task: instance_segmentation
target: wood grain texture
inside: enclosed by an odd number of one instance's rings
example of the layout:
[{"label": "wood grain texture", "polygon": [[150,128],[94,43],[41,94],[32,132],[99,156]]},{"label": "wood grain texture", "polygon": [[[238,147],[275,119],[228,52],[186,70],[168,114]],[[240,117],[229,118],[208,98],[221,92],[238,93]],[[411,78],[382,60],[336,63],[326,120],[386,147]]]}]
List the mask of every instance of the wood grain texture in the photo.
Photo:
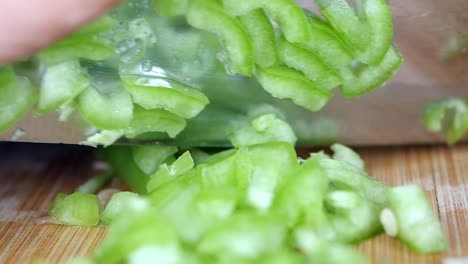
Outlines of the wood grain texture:
[{"label": "wood grain texture", "polygon": [[[82,228],[43,224],[37,223],[57,192],[69,193],[87,178],[93,175],[93,150],[76,146],[26,145],[0,144],[0,263],[28,263],[34,259],[42,259],[52,263],[78,256],[87,256],[102,240],[106,233],[106,228]],[[360,245],[359,249],[372,259],[372,263],[440,263],[445,256],[460,257],[468,255],[468,145],[451,148],[440,146],[368,148],[358,149],[365,159],[368,173],[390,185],[397,185],[409,183],[418,183],[423,185],[441,219],[444,228],[450,239],[450,251],[445,255],[420,256],[409,251],[397,241],[384,235],[378,237]]]}]

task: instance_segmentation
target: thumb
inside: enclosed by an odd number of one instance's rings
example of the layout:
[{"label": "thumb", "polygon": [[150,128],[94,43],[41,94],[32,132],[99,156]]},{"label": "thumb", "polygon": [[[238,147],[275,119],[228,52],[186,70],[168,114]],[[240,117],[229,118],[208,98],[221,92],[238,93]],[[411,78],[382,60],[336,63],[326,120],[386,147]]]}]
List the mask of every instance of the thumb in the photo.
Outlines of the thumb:
[{"label": "thumb", "polygon": [[26,57],[63,37],[68,33],[74,30],[98,16],[117,4],[120,0],[0,0],[0,43],[0,65],[5,64]]}]

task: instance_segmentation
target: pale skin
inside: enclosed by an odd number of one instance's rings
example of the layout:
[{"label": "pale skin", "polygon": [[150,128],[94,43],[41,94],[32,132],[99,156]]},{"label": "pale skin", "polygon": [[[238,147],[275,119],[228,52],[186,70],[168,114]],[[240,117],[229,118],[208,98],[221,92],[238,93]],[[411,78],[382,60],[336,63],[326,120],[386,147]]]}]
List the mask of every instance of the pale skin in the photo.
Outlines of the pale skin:
[{"label": "pale skin", "polygon": [[117,4],[121,0],[0,0],[0,65],[10,63],[26,57],[58,40],[79,27],[104,13]]}]

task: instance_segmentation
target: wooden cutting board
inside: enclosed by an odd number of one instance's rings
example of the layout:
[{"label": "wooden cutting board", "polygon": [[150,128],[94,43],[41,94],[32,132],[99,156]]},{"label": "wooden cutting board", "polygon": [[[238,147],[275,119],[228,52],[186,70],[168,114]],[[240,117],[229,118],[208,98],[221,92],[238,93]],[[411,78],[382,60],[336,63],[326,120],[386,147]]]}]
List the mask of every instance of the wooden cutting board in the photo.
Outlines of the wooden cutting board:
[{"label": "wooden cutting board", "polygon": [[[45,260],[49,263],[55,263],[66,259],[89,254],[102,240],[106,233],[106,228],[90,228],[68,227],[38,223],[57,192],[70,193],[81,183],[93,174],[93,155],[91,149],[75,146],[60,146],[23,144],[17,145],[2,143],[0,147],[0,263],[29,263],[35,259]],[[445,256],[437,255],[423,256],[412,253],[397,241],[384,235],[378,237],[359,246],[359,249],[375,263],[439,263],[447,257],[458,257],[468,261],[468,200],[468,145],[451,148],[440,146],[365,148],[357,150],[365,157],[367,170],[370,174],[390,185],[398,185],[408,183],[418,183],[423,185],[433,204],[435,210],[440,216],[444,228],[450,239],[450,249]]]}]

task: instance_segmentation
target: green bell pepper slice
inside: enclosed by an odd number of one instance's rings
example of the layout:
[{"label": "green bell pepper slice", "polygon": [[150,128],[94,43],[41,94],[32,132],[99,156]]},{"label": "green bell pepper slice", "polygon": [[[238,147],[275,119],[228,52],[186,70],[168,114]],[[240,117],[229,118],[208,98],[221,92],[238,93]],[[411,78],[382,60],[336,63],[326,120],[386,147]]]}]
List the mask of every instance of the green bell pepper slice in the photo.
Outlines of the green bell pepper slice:
[{"label": "green bell pepper slice", "polygon": [[275,65],[279,63],[279,58],[277,46],[276,42],[276,38],[274,29],[268,17],[262,9],[257,9],[249,12],[244,15],[240,16],[240,20],[245,29],[249,35],[252,43],[253,52],[254,56],[254,60],[256,64],[263,68],[268,67]]},{"label": "green bell pepper slice", "polygon": [[126,137],[131,138],[135,138],[146,133],[151,132],[160,132],[167,133],[169,137],[173,138],[177,136],[186,126],[186,122],[184,119],[177,115],[162,109],[146,109],[137,105],[135,105],[132,119],[128,127],[123,130]]},{"label": "green bell pepper slice", "polygon": [[38,89],[36,89],[26,77],[15,76],[14,70],[10,67],[0,67],[0,95],[1,93],[0,102],[0,135],[4,133],[23,117],[37,101],[38,93]]},{"label": "green bell pepper slice", "polygon": [[433,211],[430,203],[426,196],[424,191],[420,185],[408,185],[391,188],[388,192],[388,206],[396,221],[385,221],[388,219],[382,219],[383,225],[396,225],[392,228],[397,230],[396,235],[403,243],[413,250],[417,252],[426,254],[431,253],[443,252],[447,250],[448,244],[445,234],[442,230],[441,225],[437,217]]},{"label": "green bell pepper slice", "polygon": [[98,87],[91,85],[78,96],[78,108],[84,120],[96,127],[100,129],[109,130],[126,128],[132,120],[133,114],[133,103],[130,95],[120,83],[116,82],[109,82],[102,86]]},{"label": "green bell pepper slice", "polygon": [[200,91],[177,81],[167,78],[151,77],[131,75],[121,75],[121,78],[127,90],[132,96],[134,102],[147,109],[153,109],[162,108],[183,118],[192,118],[200,113],[209,102],[208,98]]},{"label": "green bell pepper slice", "polygon": [[294,103],[311,111],[317,111],[323,108],[324,105],[332,98],[333,94],[327,90],[317,86],[305,77],[302,73],[290,68],[282,66],[276,66],[263,69],[258,67],[256,74],[256,78],[266,91],[270,93],[274,97],[282,99],[291,99]]},{"label": "green bell pepper slice", "polygon": [[52,218],[58,222],[66,225],[77,226],[94,226],[98,224],[99,220],[99,208],[97,196],[92,194],[78,193],[74,193],[68,196],[61,194],[57,195],[57,196],[49,209],[49,214]]},{"label": "green bell pepper slice", "polygon": [[282,62],[291,68],[301,71],[304,75],[318,87],[323,89],[330,90],[343,83],[343,80],[338,72],[334,68],[327,64],[318,56],[312,51],[304,49],[299,46],[289,42],[284,39],[280,39],[279,44],[279,51]]},{"label": "green bell pepper slice", "polygon": [[227,53],[227,61],[228,73],[236,73],[248,76],[252,76],[254,67],[253,51],[250,39],[248,34],[238,19],[229,15],[217,1],[209,0],[193,0],[186,16],[188,24],[196,28],[220,35],[223,41],[223,45]]},{"label": "green bell pepper slice", "polygon": [[344,97],[350,98],[362,95],[370,92],[381,87],[383,85],[398,71],[403,62],[403,58],[399,50],[396,46],[391,46],[382,61],[377,65],[362,65],[356,69],[352,69],[348,71],[341,71],[345,80],[344,84],[339,87],[340,91]]},{"label": "green bell pepper slice", "polygon": [[90,83],[84,70],[81,66],[78,60],[72,60],[48,66],[46,66],[44,74],[41,80],[41,84],[38,102],[36,112],[36,114],[41,115],[56,110],[64,105],[71,103],[79,94],[90,86]]},{"label": "green bell pepper slice", "polygon": [[[424,118],[425,128],[432,132],[443,132],[449,145],[453,145],[462,138],[468,130],[468,99],[458,98],[451,98],[432,103],[426,108]],[[448,119],[445,128],[443,125],[444,119]]]},{"label": "green bell pepper slice", "polygon": [[305,14],[301,7],[293,0],[257,0],[249,1],[223,0],[224,8],[230,15],[235,16],[244,15],[253,10],[263,8],[277,20],[281,30],[289,42],[304,42],[308,37],[309,31],[308,33],[307,20]]},{"label": "green bell pepper slice", "polygon": [[145,174],[133,160],[132,152],[130,147],[122,146],[113,146],[102,149],[101,152],[107,162],[108,162],[115,172],[116,176],[120,177],[123,181],[127,183],[130,188],[134,191],[138,193],[143,194],[147,193],[147,184],[150,178],[149,175]]},{"label": "green bell pepper slice", "polygon": [[185,15],[188,11],[191,0],[153,0],[153,4],[155,8],[158,13],[164,16],[176,16]]},{"label": "green bell pepper slice", "polygon": [[166,159],[174,155],[179,149],[175,146],[153,145],[146,146],[136,146],[132,147],[132,154],[134,162],[139,166],[141,170],[145,172],[146,174],[151,175],[155,173],[159,165],[163,164]]}]

